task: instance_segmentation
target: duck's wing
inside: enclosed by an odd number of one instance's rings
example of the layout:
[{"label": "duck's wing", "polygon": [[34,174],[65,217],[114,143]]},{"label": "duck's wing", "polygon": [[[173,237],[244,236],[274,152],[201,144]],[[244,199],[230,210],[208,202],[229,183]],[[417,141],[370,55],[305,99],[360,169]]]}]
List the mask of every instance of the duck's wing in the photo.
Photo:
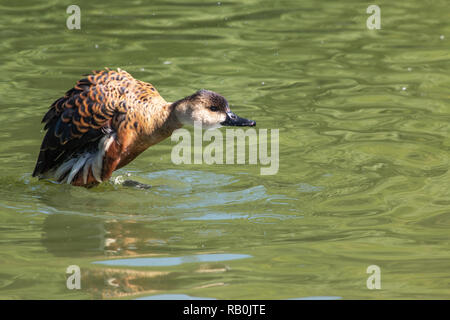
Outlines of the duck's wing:
[{"label": "duck's wing", "polygon": [[[138,106],[132,93],[136,91],[135,86],[139,87],[141,82],[136,80],[126,72],[119,69],[118,71],[106,70],[95,72],[83,79],[79,80],[73,88],[66,92],[65,96],[55,101],[42,120],[47,131],[42,143],[39,156],[32,176],[45,176],[46,172],[54,170],[78,154],[89,152],[95,152],[100,140],[104,137],[112,134],[126,119],[126,114]],[[154,88],[148,92],[157,92]]]}]

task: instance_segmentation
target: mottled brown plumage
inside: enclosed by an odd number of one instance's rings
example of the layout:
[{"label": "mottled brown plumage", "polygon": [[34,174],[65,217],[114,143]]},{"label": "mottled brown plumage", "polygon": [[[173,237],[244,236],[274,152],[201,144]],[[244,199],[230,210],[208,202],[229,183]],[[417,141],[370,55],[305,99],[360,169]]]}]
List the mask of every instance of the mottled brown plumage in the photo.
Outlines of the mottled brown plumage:
[{"label": "mottled brown plumage", "polygon": [[[170,136],[174,130],[191,121],[201,121],[206,124],[247,125],[254,125],[254,123],[228,124],[228,115],[232,114],[225,98],[211,91],[202,90],[186,98],[171,104],[166,102],[152,85],[135,79],[128,72],[118,69],[118,71],[110,70],[97,71],[81,80],[61,98],[54,102],[42,120],[47,131],[43,141],[33,175],[42,178],[53,178],[59,181],[81,186],[92,186],[109,179],[113,171],[124,166],[149,147]],[[212,109],[212,104],[218,110]]]}]

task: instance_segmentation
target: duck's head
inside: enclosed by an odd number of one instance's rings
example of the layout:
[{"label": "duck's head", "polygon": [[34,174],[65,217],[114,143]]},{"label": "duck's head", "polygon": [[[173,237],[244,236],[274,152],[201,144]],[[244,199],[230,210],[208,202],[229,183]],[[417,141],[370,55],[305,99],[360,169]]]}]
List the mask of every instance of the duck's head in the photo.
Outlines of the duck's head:
[{"label": "duck's head", "polygon": [[195,121],[201,123],[203,127],[208,129],[215,128],[222,126],[255,126],[257,122],[239,117],[230,110],[228,102],[223,96],[212,91],[202,89],[192,95],[185,98],[174,103],[174,112],[179,121],[184,124],[194,125]]}]

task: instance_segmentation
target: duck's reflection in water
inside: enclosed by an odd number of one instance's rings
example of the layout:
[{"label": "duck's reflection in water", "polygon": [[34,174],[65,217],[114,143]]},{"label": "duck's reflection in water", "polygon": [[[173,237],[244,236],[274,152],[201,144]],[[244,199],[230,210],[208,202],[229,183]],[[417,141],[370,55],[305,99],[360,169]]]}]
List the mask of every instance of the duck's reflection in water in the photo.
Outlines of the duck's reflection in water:
[{"label": "duck's reflection in water", "polygon": [[[198,288],[225,285],[220,281],[214,281],[214,274],[228,272],[228,267],[219,261],[250,257],[243,255],[206,254],[176,257],[167,257],[167,248],[163,248],[170,239],[167,233],[156,231],[150,227],[151,223],[142,223],[132,220],[116,220],[69,214],[51,214],[46,217],[43,228],[42,243],[49,252],[55,256],[67,260],[69,264],[78,264],[81,269],[81,288],[95,299],[102,299],[139,296],[165,292],[181,288]],[[178,258],[182,263],[197,262],[188,264],[181,269],[172,269],[164,268],[177,265],[169,262]],[[118,265],[113,264],[120,257],[120,261],[131,262]],[[147,262],[155,258],[158,263]],[[193,273],[198,276],[186,276]],[[161,262],[168,259],[169,263]],[[151,266],[151,270],[144,269]]]},{"label": "duck's reflection in water", "polygon": [[163,245],[166,241],[162,239],[163,234],[157,234],[150,228],[148,223],[139,223],[134,220],[126,220],[106,219],[70,214],[51,214],[46,217],[43,228],[44,233],[42,238],[42,242],[49,252],[58,257],[75,257],[79,258],[95,256],[130,256],[135,255],[156,253],[149,249],[157,244]]},{"label": "duck's reflection in water", "polygon": [[88,268],[82,275],[82,288],[86,288],[94,299],[102,299],[126,297],[134,296],[144,294],[151,294],[166,290],[174,289],[170,284],[175,277],[168,272],[158,271],[143,271],[127,269],[103,268]]},{"label": "duck's reflection in water", "polygon": [[160,237],[155,235],[153,231],[148,228],[148,224],[140,224],[132,220],[124,220],[104,219],[87,216],[83,216],[68,214],[49,214],[45,220],[43,228],[44,233],[42,239],[42,243],[50,253],[57,257],[68,258],[75,264],[79,262],[81,270],[81,288],[88,293],[95,299],[122,297],[131,296],[143,293],[149,294],[163,290],[167,290],[173,287],[170,272],[166,271],[150,271],[111,267],[105,268],[90,265],[89,261],[118,256],[124,257],[129,256],[138,256],[142,251],[146,256],[152,255],[149,251],[149,243],[163,243]]}]

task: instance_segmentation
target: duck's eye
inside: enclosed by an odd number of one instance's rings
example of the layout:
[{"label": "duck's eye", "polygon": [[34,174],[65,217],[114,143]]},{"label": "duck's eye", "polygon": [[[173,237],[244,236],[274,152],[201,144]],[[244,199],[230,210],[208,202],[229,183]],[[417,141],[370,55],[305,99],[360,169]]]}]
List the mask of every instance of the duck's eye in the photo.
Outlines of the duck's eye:
[{"label": "duck's eye", "polygon": [[210,110],[214,112],[218,111],[218,107],[216,106],[210,106]]}]

